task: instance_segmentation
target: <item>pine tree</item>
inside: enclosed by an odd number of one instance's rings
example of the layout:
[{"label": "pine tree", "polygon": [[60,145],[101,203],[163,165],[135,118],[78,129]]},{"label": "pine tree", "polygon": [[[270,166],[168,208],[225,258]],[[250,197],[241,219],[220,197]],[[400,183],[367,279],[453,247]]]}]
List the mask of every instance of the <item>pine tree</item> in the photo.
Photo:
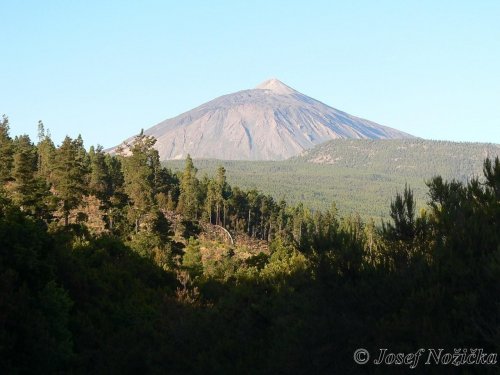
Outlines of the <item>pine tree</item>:
[{"label": "pine tree", "polygon": [[217,168],[216,176],[213,187],[214,191],[214,199],[216,214],[216,225],[222,225],[221,212],[224,217],[224,223],[225,221],[225,213],[226,201],[229,195],[228,186],[225,175],[226,171],[222,165]]},{"label": "pine tree", "polygon": [[124,180],[124,190],[130,200],[131,206],[129,212],[129,217],[135,224],[135,231],[139,231],[142,219],[149,213],[153,212],[155,204],[155,176],[159,166],[159,159],[158,152],[153,147],[156,141],[155,137],[146,136],[142,131],[139,135],[135,137],[131,145],[128,145],[130,155],[122,159],[122,163]]},{"label": "pine tree", "polygon": [[4,185],[6,182],[10,180],[12,176],[11,176],[13,164],[13,144],[12,140],[9,135],[9,120],[4,114],[3,117],[0,121],[0,186]]},{"label": "pine tree", "polygon": [[247,192],[247,208],[248,212],[247,225],[247,235],[255,237],[256,233],[256,228],[258,220],[258,216],[257,207],[259,207],[259,193],[255,190],[251,190]]},{"label": "pine tree", "polygon": [[[397,194],[395,200],[391,202],[391,210],[390,215],[393,222],[382,222],[382,236],[385,241],[384,255],[387,255],[390,263],[397,268],[408,265],[414,260],[416,255],[423,256],[429,252],[429,245],[427,244],[428,220],[425,210],[422,211],[418,217],[416,213],[416,203],[411,189],[406,184],[403,194]],[[430,196],[434,199],[431,187]],[[440,177],[435,179],[440,180]],[[461,184],[456,185],[461,187]]]},{"label": "pine tree", "polygon": [[182,174],[180,184],[180,193],[178,207],[177,206],[178,211],[184,215],[186,219],[190,220],[197,219],[199,206],[198,199],[198,187],[199,183],[196,177],[197,171],[189,154],[186,160],[185,168]]},{"label": "pine tree", "polygon": [[208,220],[212,225],[213,210],[214,208],[214,203],[216,199],[215,196],[216,195],[215,188],[215,184],[213,180],[209,180],[206,187],[207,193],[205,199],[205,212],[204,219]]},{"label": "pine tree", "polygon": [[188,243],[184,250],[184,254],[183,257],[182,264],[189,272],[192,277],[201,276],[203,273],[203,266],[201,253],[200,248],[200,242],[192,237],[188,239]]},{"label": "pine tree", "polygon": [[116,233],[116,228],[117,230],[121,221],[125,224],[125,220],[120,221],[120,219],[124,218],[123,212],[123,208],[127,206],[128,198],[124,190],[124,180],[122,163],[120,158],[106,154],[105,155],[105,163],[108,174],[109,182],[109,206],[107,210],[107,218],[108,228],[111,232]]},{"label": "pine tree", "polygon": [[37,162],[37,154],[36,149],[27,135],[16,137],[14,142],[15,148],[13,174],[12,172],[13,180],[12,185],[10,189],[12,192],[14,202],[20,206],[21,210],[41,218],[47,218],[47,199],[50,195],[47,183],[43,179],[36,176]]},{"label": "pine tree", "polygon": [[55,152],[55,146],[52,140],[51,140],[49,132],[45,131],[44,124],[39,120],[38,127],[38,140],[37,149],[38,153],[37,170],[37,174],[41,177],[50,182],[52,168],[54,164]]},{"label": "pine tree", "polygon": [[171,199],[179,194],[174,190],[178,189],[179,181],[176,175],[172,171],[165,167],[161,167],[159,160],[159,155],[156,155],[154,163],[155,167],[154,169],[155,171],[154,189],[156,195],[163,194],[166,198],[170,193]]},{"label": "pine tree", "polygon": [[488,188],[492,190],[495,198],[500,203],[500,160],[498,155],[493,162],[488,158],[484,161],[483,168],[483,172],[486,180],[485,184]]},{"label": "pine tree", "polygon": [[89,185],[89,193],[96,196],[99,199],[104,202],[108,201],[110,196],[110,178],[102,146],[98,145],[97,148],[91,147],[89,150],[90,170]]},{"label": "pine tree", "polygon": [[67,226],[69,222],[69,215],[70,211],[78,206],[86,189],[85,181],[86,173],[85,165],[83,160],[85,156],[81,151],[82,146],[79,140],[73,140],[67,136],[64,140],[60,147],[56,150],[52,178],[55,193],[61,204],[61,208],[64,218],[64,224]]},{"label": "pine tree", "polygon": [[238,231],[244,232],[248,228],[247,221],[250,212],[248,203],[247,194],[237,187],[235,187],[232,191],[228,204],[230,209],[230,214],[231,218],[230,221],[232,228]]}]

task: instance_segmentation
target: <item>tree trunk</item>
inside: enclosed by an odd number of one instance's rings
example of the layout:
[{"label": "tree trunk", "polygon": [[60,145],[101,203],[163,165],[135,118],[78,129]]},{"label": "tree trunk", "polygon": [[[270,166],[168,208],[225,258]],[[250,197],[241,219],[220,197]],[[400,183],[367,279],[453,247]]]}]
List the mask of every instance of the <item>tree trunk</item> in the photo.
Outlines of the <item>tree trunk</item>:
[{"label": "tree trunk", "polygon": [[251,211],[249,208],[248,216],[247,231],[249,236],[251,234],[250,229],[250,223],[251,215]]},{"label": "tree trunk", "polygon": [[109,221],[110,232],[113,233],[113,218],[112,214],[108,213]]},{"label": "tree trunk", "polygon": [[224,201],[223,210],[223,226],[226,227],[226,213],[227,215],[226,209],[226,205]]}]

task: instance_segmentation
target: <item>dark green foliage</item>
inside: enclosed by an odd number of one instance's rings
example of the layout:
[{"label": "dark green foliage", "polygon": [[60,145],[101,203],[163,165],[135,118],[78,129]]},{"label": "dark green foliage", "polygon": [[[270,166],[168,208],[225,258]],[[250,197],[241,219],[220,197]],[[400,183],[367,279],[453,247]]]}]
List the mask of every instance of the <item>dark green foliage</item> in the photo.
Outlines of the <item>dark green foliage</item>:
[{"label": "dark green foliage", "polygon": [[25,217],[12,206],[4,202],[0,210],[0,312],[0,365],[4,373],[29,372],[37,371],[43,373],[59,372],[68,366],[73,357],[73,346],[72,337],[69,327],[69,316],[72,303],[65,290],[57,283],[52,260],[56,253],[55,245],[41,224]]},{"label": "dark green foliage", "polygon": [[12,176],[13,180],[9,187],[9,191],[11,191],[13,201],[24,211],[36,217],[50,219],[50,195],[49,187],[45,179],[38,176],[37,171],[37,149],[31,142],[28,136],[16,137],[14,144],[15,149]]},{"label": "dark green foliage", "polygon": [[185,248],[182,263],[183,267],[188,270],[192,277],[201,276],[203,273],[203,266],[199,242],[195,239],[191,237],[188,241],[188,243]]},{"label": "dark green foliage", "polygon": [[[119,234],[125,234],[127,225],[123,209],[127,204],[128,198],[124,190],[124,177],[122,171],[122,164],[118,158],[112,157],[106,153],[105,160],[106,169],[108,174],[107,178],[109,191],[109,201],[104,203],[107,210],[107,216],[108,228],[112,233]],[[109,207],[105,205],[109,203]]]},{"label": "dark green foliage", "polygon": [[[291,205],[302,203],[306,206],[316,210],[324,210],[329,208],[333,200],[336,204],[340,214],[345,217],[356,211],[364,220],[371,218],[389,218],[388,207],[393,196],[407,183],[412,187],[417,203],[417,210],[422,207],[427,197],[427,188],[424,182],[433,176],[439,175],[446,179],[455,179],[464,182],[473,177],[482,175],[482,161],[487,156],[493,158],[500,153],[500,146],[494,144],[462,143],[416,139],[410,140],[344,140],[338,139],[318,146],[308,151],[302,156],[283,161],[242,161],[194,160],[200,174],[215,175],[218,167],[222,165],[226,169],[227,180],[231,185],[246,189],[256,189],[272,196],[277,200],[284,198]],[[174,170],[182,170],[184,162],[171,160],[163,163]]]},{"label": "dark green foliage", "polygon": [[69,224],[69,214],[72,209],[77,207],[86,191],[85,176],[87,172],[86,161],[86,153],[83,147],[81,139],[73,140],[67,136],[61,145],[57,150],[55,156],[53,170],[51,176],[56,195],[60,201],[61,209],[64,219],[65,225]]},{"label": "dark green foliage", "polygon": [[391,204],[391,211],[390,215],[394,224],[388,224],[386,227],[386,236],[391,238],[394,241],[411,241],[415,237],[416,231],[415,219],[416,214],[415,209],[416,204],[411,190],[407,185],[405,187],[403,195],[397,193],[395,200]]},{"label": "dark green foliage", "polygon": [[13,144],[9,134],[9,122],[7,117],[4,114],[0,122],[0,184],[4,185],[3,184],[8,181],[11,177],[11,173],[13,162]]},{"label": "dark green foliage", "polygon": [[89,151],[90,168],[89,189],[89,193],[94,195],[102,201],[105,202],[109,201],[112,191],[110,175],[106,161],[106,155],[103,151],[101,146],[94,148],[92,145]]},{"label": "dark green foliage", "polygon": [[5,201],[0,208],[0,309],[0,361],[3,373],[60,373],[133,372],[135,367],[154,370],[146,357],[151,348],[156,348],[156,366],[160,365],[162,349],[157,348],[159,336],[154,334],[154,325],[159,323],[161,311],[175,302],[165,302],[164,298],[174,293],[175,279],[169,274],[155,266],[151,261],[141,258],[116,239],[108,238],[98,239],[72,250],[78,232],[70,232],[70,227],[55,234],[47,234],[43,225],[24,216]]},{"label": "dark green foliage", "polygon": [[191,157],[188,155],[185,162],[185,166],[180,179],[180,189],[179,202],[176,210],[188,219],[197,219],[199,212],[199,197],[200,193],[199,188],[199,182],[196,177],[197,170],[194,166]]},{"label": "dark green foliage", "polygon": [[158,152],[152,148],[156,141],[154,138],[146,136],[142,133],[137,136],[129,147],[131,155],[122,159],[124,184],[124,190],[133,205],[129,207],[128,215],[135,224],[135,229],[138,233],[141,224],[146,215],[152,211],[155,204],[155,187],[154,183],[155,179],[155,173],[159,167]]},{"label": "dark green foliage", "polygon": [[47,181],[50,181],[53,167],[54,163],[55,153],[56,148],[49,135],[45,130],[43,123],[39,120],[38,127],[38,135],[37,154],[38,158],[37,163],[37,175]]},{"label": "dark green foliage", "polygon": [[492,159],[486,159],[484,164],[483,171],[486,180],[486,184],[489,188],[489,194],[493,193],[494,197],[498,200],[500,199],[500,161],[498,155],[492,164]]},{"label": "dark green foliage", "polygon": [[[353,351],[363,346],[374,356],[380,348],[409,353],[422,348],[480,348],[489,353],[500,353],[500,160],[486,159],[483,165],[484,178],[465,181],[435,177],[428,181],[427,207],[407,185],[386,207],[388,220],[379,228],[373,220],[364,222],[358,214],[342,215],[331,202],[324,210],[311,210],[304,204],[291,205],[259,191],[231,187],[226,181],[226,165],[214,171],[213,177],[198,178],[190,158],[179,176],[160,166],[153,146],[154,140],[141,134],[127,156],[105,155],[99,147],[86,153],[81,138],[66,140],[56,149],[46,135],[36,147],[27,137],[5,138],[12,147],[12,164],[0,188],[0,367],[2,373],[219,374],[330,374],[406,372],[407,367],[361,366],[354,364]],[[498,366],[426,366],[421,363],[418,369],[430,374],[455,373],[494,374]],[[61,213],[44,204],[47,215],[40,215],[35,196],[59,197],[66,226],[50,217]],[[275,175],[290,173],[292,164],[266,164]],[[302,171],[320,178],[329,169],[311,168]],[[225,235],[219,242],[205,237],[218,229]],[[106,225],[99,233],[92,229],[102,216]],[[49,156],[54,153],[54,164],[42,166]],[[259,250],[248,253],[250,244],[259,244]],[[46,188],[37,193],[39,181]]]}]

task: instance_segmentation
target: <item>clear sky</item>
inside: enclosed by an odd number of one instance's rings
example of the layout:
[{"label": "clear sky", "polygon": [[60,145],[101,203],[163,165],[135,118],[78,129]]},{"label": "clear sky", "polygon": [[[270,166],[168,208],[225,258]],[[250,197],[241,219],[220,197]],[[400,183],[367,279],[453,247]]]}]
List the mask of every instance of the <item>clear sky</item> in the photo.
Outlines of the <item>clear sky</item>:
[{"label": "clear sky", "polygon": [[57,144],[67,134],[74,138],[81,133],[87,145],[98,144],[109,147],[163,120],[177,115],[218,96],[254,86],[273,76],[296,89],[340,110],[426,138],[465,141],[500,142],[500,0],[332,1],[259,1],[125,1],[32,1],[0,0],[0,112],[10,116],[12,135],[27,133],[35,139],[38,119],[42,119]]}]

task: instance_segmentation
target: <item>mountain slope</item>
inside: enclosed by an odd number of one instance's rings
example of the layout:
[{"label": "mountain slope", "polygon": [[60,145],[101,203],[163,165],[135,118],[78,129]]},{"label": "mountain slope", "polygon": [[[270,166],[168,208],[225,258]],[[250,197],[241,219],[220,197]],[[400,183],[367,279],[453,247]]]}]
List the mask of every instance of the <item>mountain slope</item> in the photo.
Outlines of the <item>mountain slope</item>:
[{"label": "mountain slope", "polygon": [[[420,208],[428,199],[426,182],[437,174],[448,180],[456,179],[464,182],[474,176],[482,176],[483,161],[487,157],[494,158],[500,155],[500,144],[464,143],[415,139],[391,140],[343,140],[339,139],[327,142],[303,153],[303,155],[283,161],[238,161],[196,160],[195,164],[200,174],[214,175],[218,166],[223,165],[226,170],[229,183],[247,189],[255,188],[278,199],[284,198],[291,204],[302,203],[307,206],[317,209],[328,209],[334,201],[342,215],[349,215],[356,212],[366,219],[370,217],[387,217],[391,201],[397,192],[401,192],[407,182],[413,190]],[[184,167],[184,161],[172,161],[164,162],[170,168],[181,171]]]},{"label": "mountain slope", "polygon": [[372,170],[383,173],[429,178],[437,174],[449,179],[459,179],[465,181],[474,175],[481,175],[483,161],[486,157],[494,158],[500,154],[500,145],[488,143],[437,141],[418,139],[407,139],[405,140],[385,140],[381,141],[365,140],[338,140],[326,142],[313,148],[290,160],[294,162],[303,162],[334,166],[340,168],[353,168],[367,170]]},{"label": "mountain slope", "polygon": [[410,135],[348,114],[328,106],[293,89],[276,79],[272,79],[262,83],[254,89],[240,91],[232,94],[224,95],[176,117],[162,122],[146,130],[145,134],[158,138],[156,146],[162,160],[183,159],[189,154],[195,158],[212,158],[230,160],[280,160],[297,155],[304,151],[328,140],[342,138],[367,139],[387,139],[414,138]]}]

